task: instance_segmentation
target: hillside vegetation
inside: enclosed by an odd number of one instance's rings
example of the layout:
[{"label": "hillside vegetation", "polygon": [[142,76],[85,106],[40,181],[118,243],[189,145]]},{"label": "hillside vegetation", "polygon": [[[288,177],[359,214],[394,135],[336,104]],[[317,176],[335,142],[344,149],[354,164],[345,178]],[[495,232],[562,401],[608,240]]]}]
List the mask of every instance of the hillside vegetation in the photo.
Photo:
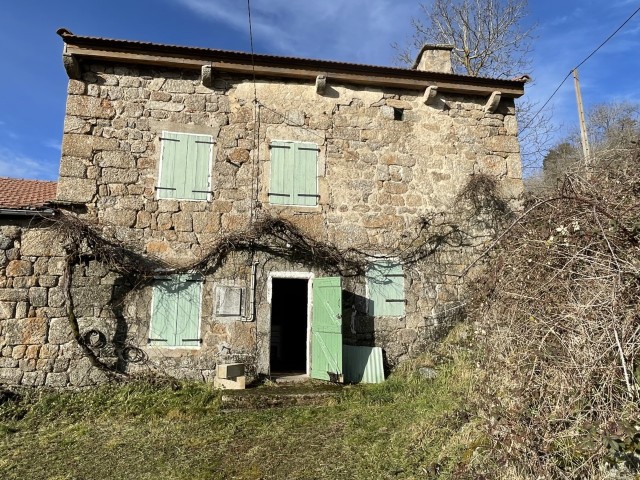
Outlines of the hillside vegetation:
[{"label": "hillside vegetation", "polygon": [[476,476],[481,472],[489,478],[615,478],[632,478],[640,472],[640,421],[638,380],[640,369],[640,192],[639,153],[634,142],[618,140],[600,144],[589,166],[576,164],[573,170],[564,174],[558,188],[540,198],[532,197],[526,202],[524,214],[507,228],[489,255],[484,274],[476,284],[476,303],[471,316],[485,336],[478,344],[484,378],[476,384],[477,415],[481,420],[487,446],[478,454]]}]

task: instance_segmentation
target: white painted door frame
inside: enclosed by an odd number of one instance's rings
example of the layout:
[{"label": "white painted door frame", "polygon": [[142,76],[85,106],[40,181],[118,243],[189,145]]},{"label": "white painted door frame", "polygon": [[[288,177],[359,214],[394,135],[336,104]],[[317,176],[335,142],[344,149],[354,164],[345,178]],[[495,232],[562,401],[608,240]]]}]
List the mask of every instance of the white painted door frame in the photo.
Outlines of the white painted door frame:
[{"label": "white painted door frame", "polygon": [[[306,375],[310,375],[310,366],[311,327],[313,316],[313,278],[316,276],[311,272],[298,272],[288,271],[286,272],[270,272],[268,276],[267,285],[267,301],[270,306],[269,325],[269,347],[270,349],[272,326],[271,324],[272,318],[271,306],[272,302],[272,279],[307,279],[307,327],[306,350]],[[269,354],[269,371],[271,371],[270,356]]]}]

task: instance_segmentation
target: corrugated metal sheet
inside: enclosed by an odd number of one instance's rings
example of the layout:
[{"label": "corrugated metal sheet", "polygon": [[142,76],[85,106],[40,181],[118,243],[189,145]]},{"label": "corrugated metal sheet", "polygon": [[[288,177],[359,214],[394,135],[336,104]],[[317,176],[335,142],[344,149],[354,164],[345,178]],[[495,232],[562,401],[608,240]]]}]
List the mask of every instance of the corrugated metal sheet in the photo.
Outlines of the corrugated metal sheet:
[{"label": "corrugated metal sheet", "polygon": [[382,349],[379,347],[357,346],[343,345],[343,366],[344,378],[346,383],[381,383],[385,381],[384,372]]}]

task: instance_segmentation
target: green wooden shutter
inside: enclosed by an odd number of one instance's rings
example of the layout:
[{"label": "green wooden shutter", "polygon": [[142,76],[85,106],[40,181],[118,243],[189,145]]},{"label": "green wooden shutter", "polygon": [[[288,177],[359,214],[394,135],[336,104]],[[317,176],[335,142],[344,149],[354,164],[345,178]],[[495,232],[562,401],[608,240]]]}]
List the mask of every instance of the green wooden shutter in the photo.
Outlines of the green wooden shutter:
[{"label": "green wooden shutter", "polygon": [[149,344],[157,346],[196,346],[200,345],[199,328],[201,293],[201,283],[199,277],[188,275],[174,275],[169,278],[155,281],[153,290],[152,317],[149,338]]},{"label": "green wooden shutter", "polygon": [[313,279],[313,298],[311,374],[312,378],[343,382],[342,367],[342,298],[341,279],[337,277],[327,277]]},{"label": "green wooden shutter", "polygon": [[162,132],[162,156],[160,168],[160,179],[158,187],[158,198],[170,199],[177,198],[181,198],[179,194],[180,182],[180,172],[185,169],[180,167],[181,159],[186,158],[187,145],[183,135],[169,132]]},{"label": "green wooden shutter", "polygon": [[175,317],[176,345],[181,346],[200,346],[200,340],[199,327],[200,313],[201,291],[202,285],[198,277],[190,276],[180,276],[178,280],[179,284],[177,291],[178,300],[177,303],[177,312]]},{"label": "green wooden shutter", "polygon": [[269,201],[271,204],[284,205],[293,204],[293,185],[292,181],[293,167],[293,158],[292,145],[287,142],[272,142],[270,147],[271,157],[271,173],[270,180]]},{"label": "green wooden shutter", "polygon": [[175,345],[175,316],[177,308],[177,295],[175,295],[175,283],[173,278],[170,278],[156,281],[153,288],[152,315],[149,337],[149,344],[159,346],[171,346]]},{"label": "green wooden shutter", "polygon": [[394,262],[377,262],[369,265],[366,275],[368,291],[369,309],[369,314],[373,316],[403,316],[405,308],[404,277],[402,265]]},{"label": "green wooden shutter", "polygon": [[208,193],[211,189],[209,175],[210,162],[212,155],[212,137],[207,135],[192,135],[169,132],[162,132],[162,154],[160,180],[158,187],[158,198],[205,200],[209,198]]},{"label": "green wooden shutter", "polygon": [[316,144],[310,143],[296,143],[294,146],[295,170],[293,189],[294,191],[294,201],[295,205],[313,206],[317,205],[317,158],[318,148]]},{"label": "green wooden shutter", "polygon": [[185,198],[197,200],[208,200],[211,189],[209,176],[210,166],[210,160],[212,156],[212,137],[207,135],[189,135],[187,158],[187,165],[188,187],[185,192]]},{"label": "green wooden shutter", "polygon": [[270,204],[315,206],[318,202],[317,173],[317,156],[318,148],[316,144],[310,143],[280,142],[271,142],[271,176],[269,196]]}]

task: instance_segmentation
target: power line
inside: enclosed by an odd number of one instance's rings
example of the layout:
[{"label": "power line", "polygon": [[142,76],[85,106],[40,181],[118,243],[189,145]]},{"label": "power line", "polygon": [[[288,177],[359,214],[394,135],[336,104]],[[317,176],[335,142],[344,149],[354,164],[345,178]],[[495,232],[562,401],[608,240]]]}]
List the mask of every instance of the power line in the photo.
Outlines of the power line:
[{"label": "power line", "polygon": [[640,7],[634,11],[623,23],[592,52],[581,62],[572,70],[574,70],[578,68],[584,64],[588,60],[602,47],[612,38],[640,11]]},{"label": "power line", "polygon": [[520,135],[528,128],[530,127],[533,122],[549,103],[566,81],[571,76],[572,72],[580,67],[585,63],[608,42],[640,11],[640,6],[610,35],[596,48],[575,67],[570,70],[547,100],[543,105],[520,131]]},{"label": "power line", "polygon": [[520,130],[520,134],[521,134],[530,127],[533,122],[549,103],[560,89],[566,81],[571,75],[571,70],[559,84],[551,95],[546,101],[543,105],[534,115],[524,127]]},{"label": "power line", "polygon": [[254,92],[254,101],[257,102],[256,76],[255,72],[254,49],[253,35],[252,28],[252,24],[251,9],[250,0],[247,0],[248,17],[249,25],[250,46],[251,50],[252,72],[253,76]]},{"label": "power line", "polygon": [[252,26],[251,7],[250,0],[247,0],[247,5],[250,43],[254,94],[254,118],[253,139],[252,178],[252,190],[250,202],[250,223],[252,224],[254,219],[256,206],[258,202],[259,183],[258,166],[260,156],[259,149],[260,140],[259,136],[260,122],[260,106],[258,102],[257,96],[256,75],[255,71],[254,48]]},{"label": "power line", "polygon": [[[254,91],[254,102],[255,108],[259,114],[260,107],[262,107],[281,117],[285,122],[291,126],[297,127],[306,130],[315,135],[324,139],[323,136],[309,129],[304,125],[297,124],[288,119],[286,115],[276,111],[259,102],[257,98],[256,76],[255,71],[253,34],[252,31],[252,21],[250,0],[247,0],[247,4],[249,27],[251,54],[252,67]],[[259,118],[255,118],[256,122],[259,122]]]}]

